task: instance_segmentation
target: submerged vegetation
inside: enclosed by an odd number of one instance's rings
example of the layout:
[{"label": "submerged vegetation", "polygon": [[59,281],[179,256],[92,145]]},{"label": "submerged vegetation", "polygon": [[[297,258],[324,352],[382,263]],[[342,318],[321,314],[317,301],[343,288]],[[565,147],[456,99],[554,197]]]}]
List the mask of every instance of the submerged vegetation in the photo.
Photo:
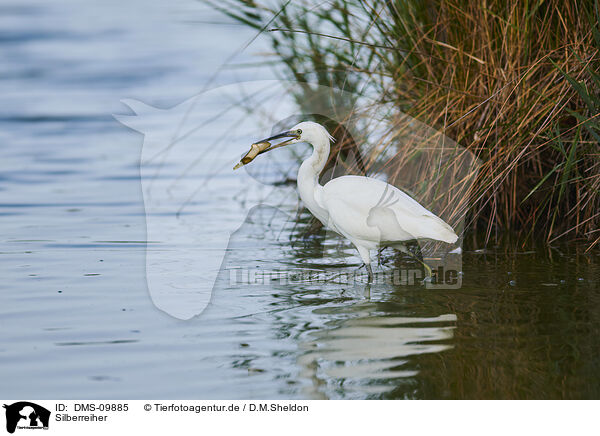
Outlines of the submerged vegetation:
[{"label": "submerged vegetation", "polygon": [[585,240],[588,247],[600,246],[600,21],[600,2],[596,0],[575,2],[523,0],[519,2],[455,0],[395,1],[369,0],[335,0],[327,2],[282,2],[227,0],[212,3],[226,14],[262,32],[270,41],[286,78],[306,83],[305,92],[309,93],[312,85],[324,85],[354,93],[368,92],[376,96],[378,103],[391,103],[398,113],[405,113],[445,134],[479,158],[482,166],[468,195],[461,194],[451,202],[456,210],[466,210],[470,234],[484,235],[487,243],[506,233],[516,236],[522,243],[543,238],[546,242]]}]

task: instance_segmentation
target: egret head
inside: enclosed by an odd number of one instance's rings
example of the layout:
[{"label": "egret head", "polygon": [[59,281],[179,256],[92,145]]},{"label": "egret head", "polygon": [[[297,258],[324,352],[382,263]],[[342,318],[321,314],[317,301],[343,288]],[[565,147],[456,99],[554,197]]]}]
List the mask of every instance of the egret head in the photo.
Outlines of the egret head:
[{"label": "egret head", "polygon": [[[251,162],[256,156],[280,147],[291,144],[301,142],[307,142],[313,145],[318,152],[322,153],[325,149],[329,154],[329,140],[333,140],[324,127],[317,123],[313,122],[301,122],[289,130],[259,141],[253,144],[248,152],[242,157],[240,161],[233,169],[237,169]],[[272,144],[272,140],[283,139],[288,138],[283,141],[276,144]]]},{"label": "egret head", "polygon": [[277,139],[286,138],[290,138],[282,142],[274,145],[264,151],[269,151],[276,148],[300,142],[307,142],[313,144],[319,143],[325,139],[333,140],[325,128],[321,125],[317,123],[309,121],[305,121],[296,125],[289,130],[262,140],[258,142],[270,142]]}]

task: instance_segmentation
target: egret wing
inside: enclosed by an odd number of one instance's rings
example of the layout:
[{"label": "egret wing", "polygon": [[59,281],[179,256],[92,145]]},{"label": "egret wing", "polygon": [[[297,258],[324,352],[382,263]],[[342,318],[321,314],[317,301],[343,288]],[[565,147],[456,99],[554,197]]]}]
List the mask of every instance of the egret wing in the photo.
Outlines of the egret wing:
[{"label": "egret wing", "polygon": [[451,243],[455,242],[457,237],[451,227],[404,192],[395,187],[377,179],[359,176],[344,176],[332,180],[326,184],[317,199],[321,206],[328,211],[333,227],[350,239],[381,242],[405,241],[411,239],[426,238],[440,240]]}]

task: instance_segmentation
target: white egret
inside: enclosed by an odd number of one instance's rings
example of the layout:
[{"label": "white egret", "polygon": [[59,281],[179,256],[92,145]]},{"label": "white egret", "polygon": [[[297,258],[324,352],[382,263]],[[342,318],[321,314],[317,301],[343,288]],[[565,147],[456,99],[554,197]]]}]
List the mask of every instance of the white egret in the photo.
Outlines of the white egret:
[{"label": "white egret", "polygon": [[[260,154],[282,146],[300,142],[306,142],[313,146],[313,154],[301,164],[297,178],[297,185],[300,198],[312,214],[328,228],[344,236],[353,243],[366,267],[370,283],[373,279],[370,251],[381,247],[390,246],[406,252],[404,242],[419,239],[429,239],[455,243],[458,238],[452,228],[445,222],[401,190],[383,181],[369,177],[348,175],[333,179],[324,185],[320,185],[318,179],[329,157],[331,137],[323,126],[314,122],[301,122],[290,130],[257,142],[262,145],[256,154]],[[266,147],[263,143],[282,138],[290,138],[278,144]],[[249,159],[240,163],[236,168],[251,161],[255,155]],[[429,272],[429,267],[423,263]]]}]

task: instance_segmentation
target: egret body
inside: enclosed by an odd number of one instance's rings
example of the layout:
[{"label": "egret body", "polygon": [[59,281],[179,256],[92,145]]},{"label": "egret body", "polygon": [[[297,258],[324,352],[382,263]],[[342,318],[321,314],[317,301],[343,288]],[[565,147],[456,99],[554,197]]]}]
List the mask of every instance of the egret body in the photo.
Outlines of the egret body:
[{"label": "egret body", "polygon": [[404,242],[417,239],[429,239],[455,243],[458,237],[450,226],[401,190],[383,181],[369,177],[348,175],[333,179],[324,185],[320,184],[318,179],[329,157],[331,137],[323,126],[314,122],[301,122],[290,130],[261,141],[269,141],[281,138],[291,138],[264,151],[299,142],[306,142],[312,145],[314,153],[302,163],[298,172],[297,185],[300,198],[312,214],[328,228],[344,236],[353,243],[367,269],[370,283],[373,278],[370,251],[381,247],[390,246],[405,251]]}]

